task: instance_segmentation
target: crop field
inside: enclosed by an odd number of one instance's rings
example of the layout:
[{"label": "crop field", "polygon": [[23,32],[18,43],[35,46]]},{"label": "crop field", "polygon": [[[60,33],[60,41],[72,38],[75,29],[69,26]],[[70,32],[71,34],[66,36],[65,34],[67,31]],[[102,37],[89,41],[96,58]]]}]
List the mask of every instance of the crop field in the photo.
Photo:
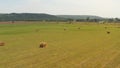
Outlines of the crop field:
[{"label": "crop field", "polygon": [[[33,23],[27,24],[29,23],[23,24],[25,23],[18,24],[20,23],[9,24],[5,23],[7,24],[0,24],[0,41],[2,41],[6,44],[4,46],[0,46],[0,68],[120,68],[120,24],[104,24],[86,23],[66,24],[64,23],[59,24],[57,23]],[[39,48],[40,42],[46,42],[47,44],[48,45],[44,48]],[[106,32],[110,32],[109,34]]]}]

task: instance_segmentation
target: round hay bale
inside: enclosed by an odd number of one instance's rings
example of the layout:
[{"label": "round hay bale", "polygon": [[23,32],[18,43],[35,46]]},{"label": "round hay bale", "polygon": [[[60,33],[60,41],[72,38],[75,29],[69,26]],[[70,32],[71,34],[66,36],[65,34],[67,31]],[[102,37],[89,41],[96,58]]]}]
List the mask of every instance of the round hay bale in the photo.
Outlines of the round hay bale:
[{"label": "round hay bale", "polygon": [[5,43],[1,41],[0,44],[0,46],[4,46],[5,44]]},{"label": "round hay bale", "polygon": [[65,31],[68,29],[64,28],[64,32]]},{"label": "round hay bale", "polygon": [[44,48],[48,45],[47,44],[46,42],[41,42],[39,48]]},{"label": "round hay bale", "polygon": [[107,34],[110,34],[110,31],[107,31]]}]

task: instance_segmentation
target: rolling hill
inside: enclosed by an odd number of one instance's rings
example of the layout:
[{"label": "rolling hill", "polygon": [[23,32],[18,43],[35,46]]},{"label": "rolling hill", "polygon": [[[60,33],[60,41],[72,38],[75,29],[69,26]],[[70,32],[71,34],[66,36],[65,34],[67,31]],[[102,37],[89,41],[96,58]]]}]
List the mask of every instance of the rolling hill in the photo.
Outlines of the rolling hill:
[{"label": "rolling hill", "polygon": [[41,13],[12,13],[8,14],[0,14],[0,21],[34,21],[47,20],[62,20],[73,19],[77,20],[75,19],[87,19],[89,16],[89,19],[97,19],[101,20],[105,18],[103,18],[98,16],[86,15],[53,15]]},{"label": "rolling hill", "polygon": [[29,21],[33,20],[31,21],[44,20],[61,20],[62,18],[52,15],[48,14],[42,14],[44,13],[39,14],[35,13],[12,13],[10,14],[0,14],[0,21],[27,21],[31,20]]}]

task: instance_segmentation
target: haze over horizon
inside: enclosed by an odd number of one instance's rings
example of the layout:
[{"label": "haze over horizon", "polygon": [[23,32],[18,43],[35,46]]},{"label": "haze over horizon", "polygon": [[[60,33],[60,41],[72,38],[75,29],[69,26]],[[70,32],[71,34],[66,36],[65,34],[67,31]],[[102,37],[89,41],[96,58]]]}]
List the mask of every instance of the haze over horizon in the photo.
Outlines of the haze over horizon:
[{"label": "haze over horizon", "polygon": [[0,13],[44,13],[56,15],[94,15],[104,17],[119,17],[120,19],[120,8],[119,10],[120,4],[119,5],[120,1],[120,0],[18,0],[20,1],[16,0],[5,0],[3,1],[4,0],[0,1]]}]

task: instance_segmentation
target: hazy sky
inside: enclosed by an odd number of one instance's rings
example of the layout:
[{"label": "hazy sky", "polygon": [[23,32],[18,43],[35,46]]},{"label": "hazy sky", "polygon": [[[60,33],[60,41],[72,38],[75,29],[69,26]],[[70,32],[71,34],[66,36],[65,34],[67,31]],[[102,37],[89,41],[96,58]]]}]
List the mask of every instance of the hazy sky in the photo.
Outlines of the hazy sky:
[{"label": "hazy sky", "polygon": [[26,12],[33,13],[46,13],[56,15],[56,14],[75,15],[96,15],[104,17],[120,17],[120,0],[0,0],[0,13],[11,13],[15,12],[18,13],[28,13]]}]

